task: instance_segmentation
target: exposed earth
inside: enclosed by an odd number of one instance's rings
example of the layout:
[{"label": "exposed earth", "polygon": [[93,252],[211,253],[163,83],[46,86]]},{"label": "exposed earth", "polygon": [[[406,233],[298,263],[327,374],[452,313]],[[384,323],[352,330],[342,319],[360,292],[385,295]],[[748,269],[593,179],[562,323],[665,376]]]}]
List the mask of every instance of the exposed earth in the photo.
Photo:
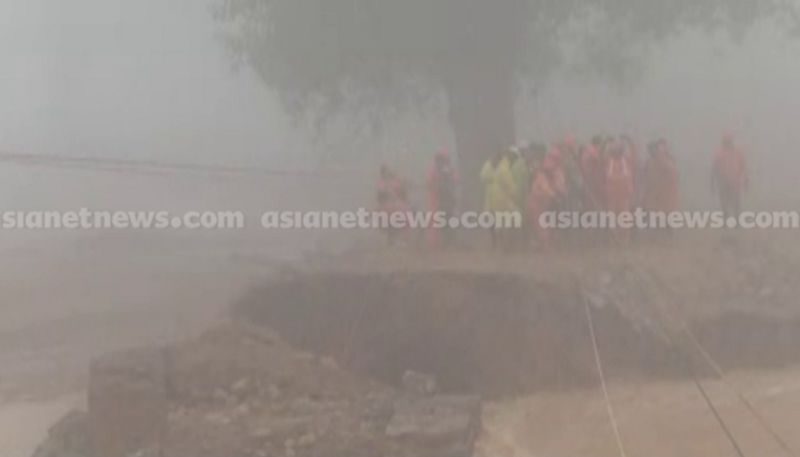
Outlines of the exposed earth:
[{"label": "exposed earth", "polygon": [[[708,236],[678,238],[673,245],[644,245],[621,251],[606,249],[572,249],[560,254],[505,255],[480,251],[425,255],[400,248],[356,250],[344,259],[321,260],[271,273],[234,302],[217,323],[207,321],[204,332],[155,346],[164,357],[164,386],[153,390],[165,406],[162,425],[157,431],[144,432],[118,455],[210,456],[336,455],[619,456],[598,379],[587,315],[591,317],[621,437],[630,455],[729,455],[733,448],[693,381],[697,378],[746,455],[783,455],[774,433],[793,449],[800,445],[792,431],[799,418],[800,378],[797,371],[800,318],[795,277],[800,261],[792,237],[767,239],[735,233],[724,241]],[[100,366],[125,367],[92,371],[101,379],[130,369],[126,352],[97,359]],[[102,406],[103,391],[127,384],[90,384],[89,394],[100,392],[95,415],[126,408]],[[771,430],[765,429],[737,398],[738,393],[749,401]],[[120,431],[102,433],[105,437],[136,429],[136,413],[117,419],[134,423]],[[701,350],[727,375],[721,380]],[[92,401],[87,414],[74,421],[92,424]]]}]

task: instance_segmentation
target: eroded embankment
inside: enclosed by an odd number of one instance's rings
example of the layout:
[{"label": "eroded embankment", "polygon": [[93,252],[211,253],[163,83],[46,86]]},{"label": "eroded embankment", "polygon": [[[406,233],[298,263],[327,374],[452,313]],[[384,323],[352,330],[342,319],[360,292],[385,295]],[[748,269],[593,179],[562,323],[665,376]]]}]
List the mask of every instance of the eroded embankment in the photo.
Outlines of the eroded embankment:
[{"label": "eroded embankment", "polygon": [[[444,390],[477,392],[493,396],[527,393],[539,390],[594,384],[597,377],[587,325],[584,299],[575,283],[538,282],[516,274],[439,271],[375,273],[332,272],[308,274],[275,281],[255,290],[235,306],[236,316],[274,329],[296,347],[331,356],[354,371],[396,384],[406,369],[435,374]],[[779,366],[799,360],[800,322],[733,312],[689,324],[699,340],[724,368],[767,367]],[[620,312],[613,302],[593,309],[599,348],[610,376],[675,377],[688,376],[686,352],[651,325],[642,325]]]}]

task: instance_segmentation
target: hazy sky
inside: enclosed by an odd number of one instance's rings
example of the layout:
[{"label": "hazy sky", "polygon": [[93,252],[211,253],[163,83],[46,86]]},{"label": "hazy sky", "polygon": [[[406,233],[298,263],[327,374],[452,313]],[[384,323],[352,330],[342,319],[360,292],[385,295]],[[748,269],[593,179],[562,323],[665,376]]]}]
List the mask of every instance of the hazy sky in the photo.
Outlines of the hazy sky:
[{"label": "hazy sky", "polygon": [[246,161],[292,146],[287,121],[270,96],[247,72],[233,72],[215,35],[215,27],[205,0],[0,0],[0,55],[3,63],[0,72],[0,144],[3,148],[38,153],[159,157]]},{"label": "hazy sky", "polygon": [[[36,153],[166,158],[170,160],[263,163],[271,157],[298,157],[297,151],[308,149],[272,97],[247,70],[234,72],[216,36],[208,0],[0,0],[0,149]],[[570,82],[558,84],[535,103],[520,106],[519,129],[521,137],[551,137],[571,131],[584,136],[599,129],[615,133],[626,129],[643,137],[663,135],[674,139],[680,156],[702,156],[702,164],[724,129],[734,129],[757,153],[762,162],[793,178],[795,146],[800,140],[796,126],[800,104],[800,46],[781,37],[767,26],[753,32],[741,47],[732,46],[724,39],[692,36],[657,51],[646,80],[624,98],[601,86]],[[451,140],[447,124],[426,119],[392,128],[374,146],[382,156],[399,156],[409,150],[427,150]]]}]

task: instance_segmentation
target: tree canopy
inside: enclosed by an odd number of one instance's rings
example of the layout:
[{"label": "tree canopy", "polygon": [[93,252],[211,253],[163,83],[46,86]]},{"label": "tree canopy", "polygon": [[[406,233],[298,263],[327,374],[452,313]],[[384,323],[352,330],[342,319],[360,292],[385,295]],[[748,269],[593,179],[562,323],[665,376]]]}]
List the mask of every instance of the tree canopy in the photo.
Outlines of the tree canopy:
[{"label": "tree canopy", "polygon": [[796,27],[799,6],[792,0],[218,0],[217,16],[233,54],[239,62],[251,66],[264,82],[277,91],[290,113],[353,113],[361,110],[420,107],[433,95],[445,95],[460,157],[468,162],[465,172],[472,174],[490,150],[514,140],[513,106],[518,89],[527,83],[542,84],[555,69],[571,67],[601,79],[625,83],[633,80],[653,45],[689,28],[723,29],[738,37],[761,18],[774,18]]},{"label": "tree canopy", "polygon": [[217,16],[225,27],[225,37],[238,60],[251,66],[266,84],[276,89],[292,113],[311,108],[361,107],[386,102],[401,106],[411,104],[443,87],[454,72],[469,71],[476,67],[497,66],[512,68],[516,77],[539,82],[560,65],[571,63],[613,81],[627,80],[653,44],[689,27],[724,28],[739,37],[758,19],[771,15],[796,22],[798,6],[791,0],[377,0],[219,0]]}]

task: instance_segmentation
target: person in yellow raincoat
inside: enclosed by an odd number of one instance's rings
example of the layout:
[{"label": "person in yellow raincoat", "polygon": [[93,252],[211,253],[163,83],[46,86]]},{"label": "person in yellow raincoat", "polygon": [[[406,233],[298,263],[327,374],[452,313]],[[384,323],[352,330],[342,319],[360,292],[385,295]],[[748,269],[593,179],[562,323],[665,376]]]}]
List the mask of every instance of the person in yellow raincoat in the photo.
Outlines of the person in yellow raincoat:
[{"label": "person in yellow raincoat", "polygon": [[[517,186],[511,169],[512,163],[510,151],[497,151],[484,165],[480,173],[480,179],[484,186],[485,196],[484,210],[491,213],[506,212],[519,212],[517,201]],[[508,248],[510,241],[510,228],[495,227],[490,230],[492,247],[496,248],[499,243]]]},{"label": "person in yellow raincoat", "polygon": [[516,191],[516,202],[518,210],[520,213],[521,226],[513,230],[514,235],[514,244],[519,248],[525,248],[528,243],[528,230],[526,218],[527,200],[531,183],[531,168],[530,155],[531,147],[527,144],[511,148],[513,162],[511,166],[511,172],[514,180]]}]

